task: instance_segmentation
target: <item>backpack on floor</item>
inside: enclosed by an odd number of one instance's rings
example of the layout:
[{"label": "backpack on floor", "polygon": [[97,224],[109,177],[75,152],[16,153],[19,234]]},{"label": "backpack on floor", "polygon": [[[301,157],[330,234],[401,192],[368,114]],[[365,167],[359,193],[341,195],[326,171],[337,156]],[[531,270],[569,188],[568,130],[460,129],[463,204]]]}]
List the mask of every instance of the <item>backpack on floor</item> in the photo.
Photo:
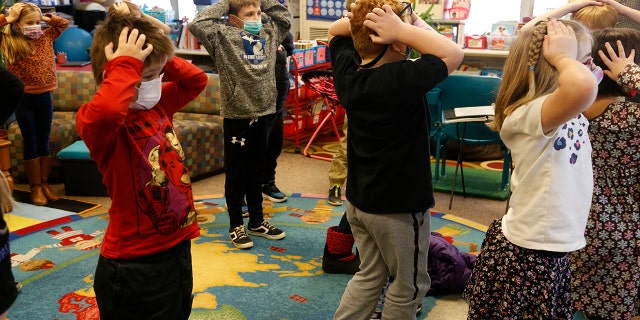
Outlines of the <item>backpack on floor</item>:
[{"label": "backpack on floor", "polygon": [[473,268],[477,259],[475,255],[459,251],[456,246],[452,244],[440,234],[435,232],[431,232],[429,253],[428,258],[428,273],[431,279],[431,286],[428,295],[440,295],[458,293],[462,293],[468,282]]}]

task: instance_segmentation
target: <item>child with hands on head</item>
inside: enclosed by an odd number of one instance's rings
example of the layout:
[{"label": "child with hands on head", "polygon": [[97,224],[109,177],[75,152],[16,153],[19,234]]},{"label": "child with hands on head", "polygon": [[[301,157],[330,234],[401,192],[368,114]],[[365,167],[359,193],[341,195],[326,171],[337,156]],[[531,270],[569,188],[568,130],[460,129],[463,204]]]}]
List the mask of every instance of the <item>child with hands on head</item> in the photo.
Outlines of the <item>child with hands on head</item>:
[{"label": "child with hands on head", "polygon": [[585,247],[584,232],[588,218],[593,188],[591,146],[588,133],[589,122],[582,113],[594,102],[597,92],[596,73],[587,64],[591,64],[592,35],[582,24],[568,20],[543,21],[521,33],[515,41],[505,62],[503,77],[495,106],[495,119],[492,126],[499,131],[504,143],[511,151],[516,166],[511,179],[512,194],[507,214],[493,222],[488,230],[470,280],[463,297],[469,301],[469,319],[516,318],[572,319],[569,261],[568,253]]},{"label": "child with hands on head", "polygon": [[[585,247],[571,254],[572,294],[573,305],[575,309],[583,312],[588,319],[622,319],[629,320],[638,315],[638,297],[637,284],[640,278],[640,226],[637,215],[640,202],[638,173],[640,146],[635,142],[640,134],[640,103],[627,99],[640,91],[640,31],[629,28],[609,28],[594,32],[595,45],[592,52],[594,64],[602,66],[606,76],[599,85],[597,99],[584,113],[590,122],[589,133],[592,144],[594,191],[589,218],[585,235],[587,242]],[[612,45],[617,47],[617,52]]]},{"label": "child with hands on head", "polygon": [[193,284],[191,242],[199,233],[189,174],[184,164],[184,153],[174,131],[172,121],[173,115],[202,92],[208,81],[208,76],[200,69],[183,59],[174,56],[174,47],[171,40],[149,21],[125,15],[116,15],[108,18],[97,26],[91,50],[94,77],[100,86],[92,100],[78,110],[76,121],[79,134],[84,141],[104,178],[103,182],[112,201],[109,211],[109,224],[102,243],[95,274],[94,289],[101,319],[188,319],[191,309]]},{"label": "child with hands on head", "polygon": [[[427,258],[430,236],[429,210],[434,204],[432,181],[430,167],[423,165],[429,161],[429,120],[425,94],[458,67],[464,57],[461,48],[445,36],[431,30],[411,9],[411,4],[392,0],[360,0],[353,4],[347,18],[339,19],[330,26],[329,35],[332,67],[336,92],[349,117],[347,140],[349,188],[346,189],[346,216],[360,254],[360,270],[350,279],[333,319],[370,319],[389,276],[395,279],[388,287],[381,319],[415,319],[418,306],[429,289],[430,281],[427,271]],[[412,47],[422,55],[417,60],[407,60]]]},{"label": "child with hands on head", "polygon": [[[0,27],[4,27],[0,37],[0,49],[6,60],[7,68],[21,79],[24,84],[24,96],[20,105],[16,110],[15,114],[23,139],[24,150],[23,161],[31,192],[30,197],[33,205],[45,205],[50,201],[57,201],[59,197],[48,184],[51,155],[49,144],[53,112],[53,105],[51,91],[57,88],[57,79],[53,43],[68,26],[68,21],[63,18],[49,14],[42,15],[40,8],[33,4],[21,2],[13,5],[9,8],[9,16],[0,15]],[[42,21],[46,22],[50,27],[43,31],[41,25]]]},{"label": "child with hands on head", "polygon": [[[224,102],[221,112],[223,119],[225,167],[225,198],[230,220],[229,239],[237,249],[251,249],[255,243],[249,236],[257,236],[272,240],[280,240],[287,236],[285,232],[272,224],[263,214],[263,204],[262,179],[264,160],[267,155],[271,123],[276,110],[277,91],[275,77],[276,58],[279,47],[289,32],[291,25],[291,14],[288,9],[275,0],[220,0],[200,12],[189,26],[189,30],[199,39],[213,60],[221,81],[221,97]],[[249,220],[245,229],[242,209],[245,196],[248,209]],[[223,20],[223,16],[228,16],[228,22]]]}]

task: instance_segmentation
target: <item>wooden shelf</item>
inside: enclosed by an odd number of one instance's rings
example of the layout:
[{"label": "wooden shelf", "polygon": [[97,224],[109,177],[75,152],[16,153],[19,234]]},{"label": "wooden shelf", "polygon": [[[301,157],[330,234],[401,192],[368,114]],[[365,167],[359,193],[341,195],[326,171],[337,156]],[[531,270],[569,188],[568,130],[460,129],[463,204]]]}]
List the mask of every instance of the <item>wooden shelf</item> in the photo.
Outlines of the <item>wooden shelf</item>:
[{"label": "wooden shelf", "polygon": [[174,54],[188,55],[205,56],[209,56],[209,54],[206,50],[202,50],[184,49],[176,49]]},{"label": "wooden shelf", "polygon": [[501,50],[479,49],[463,49],[464,55],[466,57],[487,57],[506,58],[509,52],[509,51],[505,50]]}]

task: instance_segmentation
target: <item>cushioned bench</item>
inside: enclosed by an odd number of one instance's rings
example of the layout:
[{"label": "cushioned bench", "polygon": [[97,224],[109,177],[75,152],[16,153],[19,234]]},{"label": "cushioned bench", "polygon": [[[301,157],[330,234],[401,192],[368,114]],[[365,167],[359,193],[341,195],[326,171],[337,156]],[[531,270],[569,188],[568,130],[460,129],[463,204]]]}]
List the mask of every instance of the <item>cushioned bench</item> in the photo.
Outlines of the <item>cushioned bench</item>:
[{"label": "cushioned bench", "polygon": [[65,195],[76,196],[108,196],[106,189],[102,182],[103,176],[99,171],[95,162],[90,158],[88,149],[83,141],[79,140],[68,146],[57,153],[57,157],[60,159],[62,166],[62,173],[65,190]]}]

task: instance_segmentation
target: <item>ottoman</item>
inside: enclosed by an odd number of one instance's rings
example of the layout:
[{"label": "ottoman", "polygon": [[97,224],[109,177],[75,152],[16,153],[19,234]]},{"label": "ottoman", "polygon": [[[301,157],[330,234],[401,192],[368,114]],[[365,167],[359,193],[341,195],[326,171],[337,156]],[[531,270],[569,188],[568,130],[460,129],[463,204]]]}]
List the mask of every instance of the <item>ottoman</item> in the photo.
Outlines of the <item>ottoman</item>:
[{"label": "ottoman", "polygon": [[69,196],[108,196],[105,186],[102,183],[102,174],[98,171],[97,164],[89,156],[89,151],[84,142],[79,140],[58,152],[56,156],[60,159],[62,166],[62,173],[65,190],[65,194]]}]

